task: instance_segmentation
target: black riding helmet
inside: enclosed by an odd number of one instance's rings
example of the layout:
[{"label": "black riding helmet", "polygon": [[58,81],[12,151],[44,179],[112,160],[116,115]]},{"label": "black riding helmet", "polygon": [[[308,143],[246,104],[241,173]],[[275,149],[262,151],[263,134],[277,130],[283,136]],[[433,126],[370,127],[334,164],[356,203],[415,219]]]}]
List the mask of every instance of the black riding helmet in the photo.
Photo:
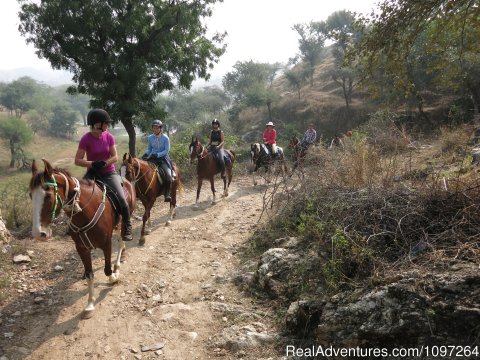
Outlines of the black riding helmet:
[{"label": "black riding helmet", "polygon": [[113,122],[109,115],[105,110],[101,109],[94,109],[90,110],[87,116],[87,125],[92,126],[96,123],[105,123],[103,122],[109,123]]},{"label": "black riding helmet", "polygon": [[219,123],[218,119],[214,119],[212,122],[212,127],[215,123],[216,124],[220,127],[220,121]]},{"label": "black riding helmet", "polygon": [[160,120],[156,119],[152,121],[151,126],[152,127],[154,126],[163,127],[163,123]]}]

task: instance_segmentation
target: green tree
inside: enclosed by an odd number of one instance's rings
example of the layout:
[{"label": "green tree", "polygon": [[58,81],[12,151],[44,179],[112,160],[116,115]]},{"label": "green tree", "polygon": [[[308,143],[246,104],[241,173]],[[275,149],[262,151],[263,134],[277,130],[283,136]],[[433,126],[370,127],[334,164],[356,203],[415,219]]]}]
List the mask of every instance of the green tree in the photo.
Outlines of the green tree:
[{"label": "green tree", "polygon": [[69,138],[76,132],[75,123],[78,116],[78,112],[72,109],[65,104],[58,104],[53,107],[53,114],[51,119],[49,123],[49,132],[55,136],[60,137],[65,137]]},{"label": "green tree", "polygon": [[9,113],[20,118],[23,114],[32,108],[33,104],[33,99],[35,95],[44,91],[48,88],[47,87],[38,83],[33,79],[29,77],[22,77],[6,85],[3,89],[0,95],[0,104],[9,110]]},{"label": "green tree", "polygon": [[[376,68],[381,65],[384,78],[390,78],[396,88],[403,92],[404,97],[419,95],[414,73],[420,64],[415,57],[415,50],[421,47],[423,53],[429,55],[421,60],[429,60],[423,64],[427,73],[435,74],[434,79],[437,85],[441,85],[446,89],[468,90],[478,114],[480,103],[480,44],[478,40],[480,33],[480,7],[477,0],[437,0],[427,1],[405,0],[386,0],[381,3],[378,12],[370,17],[359,18],[358,24],[363,24],[366,35],[352,53],[363,63],[363,74],[366,79],[373,80]],[[419,96],[419,102],[423,101]]]},{"label": "green tree", "polygon": [[320,22],[312,23],[312,27],[318,32],[324,34],[325,38],[334,41],[332,45],[332,51],[335,61],[335,68],[328,73],[332,80],[342,88],[344,98],[347,110],[351,102],[355,79],[355,72],[354,68],[345,64],[345,57],[348,49],[354,46],[359,41],[360,33],[355,26],[355,18],[354,14],[345,10],[335,12],[328,17],[326,21]]},{"label": "green tree", "polygon": [[305,63],[304,66],[310,80],[310,85],[313,86],[313,78],[315,67],[318,63],[320,61],[322,49],[324,48],[325,37],[323,33],[317,29],[316,25],[313,22],[309,24],[296,24],[291,28],[296,31],[299,36],[299,48],[300,54],[291,60],[292,64],[300,60]]},{"label": "green tree", "polygon": [[27,125],[24,121],[19,118],[11,116],[0,122],[0,136],[2,140],[8,144],[10,152],[11,158],[9,167],[13,168],[16,160],[19,154],[23,153],[23,146],[29,144],[33,138],[33,134],[31,129]]},{"label": "green tree", "polygon": [[227,73],[222,80],[222,84],[226,92],[233,98],[238,111],[238,106],[252,106],[257,107],[262,106],[266,106],[268,111],[270,120],[272,119],[271,111],[272,103],[276,101],[279,96],[272,88],[272,82],[280,68],[279,64],[257,63],[251,61],[246,62],[237,62],[234,66],[234,71]]},{"label": "green tree", "polygon": [[116,121],[121,121],[129,134],[129,152],[135,155],[135,118],[153,107],[156,95],[175,86],[189,88],[195,77],[209,79],[208,71],[224,52],[224,47],[220,46],[224,35],[216,34],[210,40],[205,36],[207,28],[201,21],[212,14],[211,6],[218,0],[175,1],[169,0],[147,0],[143,1],[125,0],[43,1],[21,0],[20,31],[37,49],[37,54],[48,60],[55,69],[66,69],[73,73],[73,79],[77,85],[70,88],[70,92],[88,94],[92,97],[91,106],[105,108]]}]

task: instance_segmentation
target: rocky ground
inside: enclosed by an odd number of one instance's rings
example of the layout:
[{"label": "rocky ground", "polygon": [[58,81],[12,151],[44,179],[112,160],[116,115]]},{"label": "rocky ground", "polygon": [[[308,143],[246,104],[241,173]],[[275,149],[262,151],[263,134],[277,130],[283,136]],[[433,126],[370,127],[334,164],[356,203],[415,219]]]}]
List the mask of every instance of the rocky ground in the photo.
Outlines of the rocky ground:
[{"label": "rocky ground", "polygon": [[[153,229],[144,247],[137,246],[137,241],[128,243],[127,258],[121,268],[121,281],[111,287],[103,273],[103,254],[94,250],[96,309],[93,318],[83,321],[81,314],[87,299],[86,281],[81,279],[83,268],[70,238],[59,235],[45,243],[26,240],[22,253],[30,257],[32,261],[14,265],[11,292],[0,310],[0,359],[157,359],[205,359],[216,358],[275,359],[283,357],[274,316],[268,306],[243,293],[233,282],[234,273],[239,264],[239,251],[257,226],[262,207],[262,186],[252,187],[250,178],[234,179],[229,197],[215,205],[210,204],[211,194],[207,186],[203,188],[199,209],[193,207],[195,191],[187,189],[180,197],[177,217],[170,227],[164,227],[168,207],[158,200],[153,215]],[[141,221],[135,221],[135,234],[138,239]]]}]

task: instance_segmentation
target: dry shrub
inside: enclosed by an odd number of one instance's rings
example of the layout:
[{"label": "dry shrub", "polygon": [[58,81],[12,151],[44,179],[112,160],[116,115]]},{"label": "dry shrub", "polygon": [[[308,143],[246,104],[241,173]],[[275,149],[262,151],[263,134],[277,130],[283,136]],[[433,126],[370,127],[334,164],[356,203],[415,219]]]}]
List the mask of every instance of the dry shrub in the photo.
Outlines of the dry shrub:
[{"label": "dry shrub", "polygon": [[450,180],[446,180],[434,171],[420,182],[405,181],[404,173],[409,167],[405,162],[408,158],[395,155],[389,157],[381,156],[379,149],[362,140],[360,136],[354,137],[346,145],[346,149],[330,151],[318,147],[312,149],[297,174],[298,180],[291,182],[286,195],[280,196],[276,208],[280,210],[267,230],[273,238],[287,234],[301,237],[306,245],[322,259],[318,275],[329,288],[335,288],[339,283],[347,281],[366,281],[370,276],[403,266],[410,267],[414,261],[417,266],[432,266],[432,262],[443,262],[447,257],[478,262],[480,255],[480,203],[480,175],[476,173]]},{"label": "dry shrub", "polygon": [[464,126],[453,129],[442,127],[440,130],[440,134],[439,138],[442,152],[445,154],[451,155],[455,154],[464,155],[471,135],[472,131],[471,127],[467,126]]},{"label": "dry shrub", "polygon": [[400,116],[396,113],[388,111],[377,111],[371,115],[370,121],[360,127],[360,131],[364,133],[369,144],[373,146],[382,154],[390,154],[405,151],[410,143],[410,139],[405,127],[399,125],[399,120]]}]

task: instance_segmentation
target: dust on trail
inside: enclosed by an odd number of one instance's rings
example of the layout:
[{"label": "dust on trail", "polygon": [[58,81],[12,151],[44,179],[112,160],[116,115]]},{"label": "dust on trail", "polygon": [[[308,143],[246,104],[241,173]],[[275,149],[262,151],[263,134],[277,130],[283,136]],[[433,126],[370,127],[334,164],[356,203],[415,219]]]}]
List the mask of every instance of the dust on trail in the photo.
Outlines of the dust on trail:
[{"label": "dust on trail", "polygon": [[[252,322],[261,326],[264,333],[275,334],[272,315],[267,308],[255,304],[254,299],[243,294],[230,280],[239,261],[238,250],[255,230],[262,207],[262,186],[253,187],[250,178],[234,178],[230,190],[230,196],[214,205],[210,205],[211,193],[209,187],[203,187],[198,210],[193,207],[196,189],[188,189],[180,195],[177,216],[170,227],[164,227],[168,207],[159,197],[152,213],[152,233],[148,235],[144,247],[138,247],[138,241],[141,221],[134,221],[134,241],[127,243],[127,259],[120,269],[121,281],[113,286],[108,285],[107,278],[103,273],[103,253],[95,249],[94,256],[96,309],[93,318],[82,321],[81,313],[86,304],[86,282],[80,279],[84,269],[74,250],[72,239],[66,238],[59,242],[33,243],[31,248],[47,247],[65,267],[62,281],[51,281],[50,292],[44,292],[44,300],[39,304],[33,304],[33,295],[24,299],[25,306],[16,319],[17,326],[8,329],[16,333],[9,339],[0,339],[0,348],[9,359],[186,359],[236,358],[240,355],[217,346],[216,341],[222,338],[222,332],[235,325],[251,327]],[[278,358],[273,342],[269,342],[241,352],[244,359]],[[162,347],[161,354],[153,351],[141,352],[142,345]],[[218,179],[215,184],[220,187]]]}]

